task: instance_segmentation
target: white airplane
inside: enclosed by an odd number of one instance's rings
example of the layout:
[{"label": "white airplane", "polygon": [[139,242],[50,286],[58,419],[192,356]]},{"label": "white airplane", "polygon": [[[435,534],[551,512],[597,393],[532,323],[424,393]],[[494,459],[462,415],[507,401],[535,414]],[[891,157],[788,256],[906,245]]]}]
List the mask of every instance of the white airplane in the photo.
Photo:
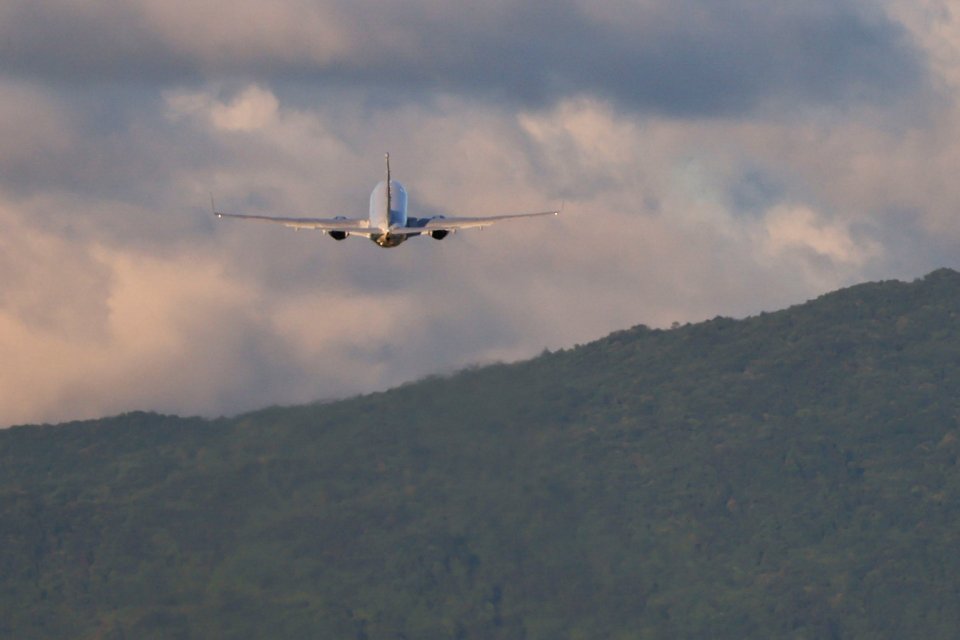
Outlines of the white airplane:
[{"label": "white airplane", "polygon": [[212,202],[213,213],[219,218],[226,217],[279,223],[291,228],[319,230],[338,241],[350,236],[367,237],[381,247],[388,248],[397,246],[412,236],[428,235],[435,239],[440,240],[460,229],[482,228],[498,221],[559,214],[559,211],[549,211],[480,217],[448,217],[441,215],[425,218],[410,217],[407,213],[407,192],[401,183],[391,179],[389,154],[386,154],[386,180],[378,183],[371,193],[368,218],[362,219],[341,217],[329,218],[304,218],[233,214],[216,210]]}]

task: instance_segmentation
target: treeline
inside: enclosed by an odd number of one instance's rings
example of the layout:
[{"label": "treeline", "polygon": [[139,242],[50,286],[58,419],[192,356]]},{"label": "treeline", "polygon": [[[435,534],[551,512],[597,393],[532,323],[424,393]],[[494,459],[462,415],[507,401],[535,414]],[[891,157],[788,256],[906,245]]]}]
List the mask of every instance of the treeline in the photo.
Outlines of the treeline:
[{"label": "treeline", "polygon": [[960,424],[960,274],[943,269],[913,283],[888,282],[860,285],[784,311],[737,321],[722,318],[665,331],[636,327],[590,344],[514,365],[499,365],[421,381],[392,391],[334,403],[268,410],[216,422],[137,413],[92,422],[15,428],[0,432],[0,638],[187,638],[953,638],[960,627]]}]

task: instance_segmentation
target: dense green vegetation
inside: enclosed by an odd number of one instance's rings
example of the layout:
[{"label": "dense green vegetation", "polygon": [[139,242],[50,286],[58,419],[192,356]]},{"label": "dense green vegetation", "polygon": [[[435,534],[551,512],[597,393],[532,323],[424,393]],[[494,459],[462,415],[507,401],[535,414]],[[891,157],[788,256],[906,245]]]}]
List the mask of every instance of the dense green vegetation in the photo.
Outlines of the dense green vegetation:
[{"label": "dense green vegetation", "polygon": [[960,617],[960,274],[943,269],[913,283],[888,282],[856,286],[790,309],[739,321],[720,318],[667,331],[636,327],[588,345],[519,363],[472,370],[342,402],[263,411],[217,422],[138,413],[93,422],[15,428],[0,432],[0,638],[244,638],[955,638]]}]

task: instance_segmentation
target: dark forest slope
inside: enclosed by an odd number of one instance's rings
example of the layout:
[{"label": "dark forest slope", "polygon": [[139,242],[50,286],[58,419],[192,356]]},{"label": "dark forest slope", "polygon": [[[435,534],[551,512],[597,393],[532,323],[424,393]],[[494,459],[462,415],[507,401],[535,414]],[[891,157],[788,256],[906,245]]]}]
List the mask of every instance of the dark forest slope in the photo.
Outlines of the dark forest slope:
[{"label": "dark forest slope", "polygon": [[21,427],[0,432],[0,638],[773,638],[954,638],[960,621],[960,274],[943,269],[913,283],[887,282],[853,287],[790,309],[740,321],[720,319],[663,332],[638,327],[571,350],[411,384],[389,392],[331,404],[273,409],[218,422],[140,414],[53,427]]}]

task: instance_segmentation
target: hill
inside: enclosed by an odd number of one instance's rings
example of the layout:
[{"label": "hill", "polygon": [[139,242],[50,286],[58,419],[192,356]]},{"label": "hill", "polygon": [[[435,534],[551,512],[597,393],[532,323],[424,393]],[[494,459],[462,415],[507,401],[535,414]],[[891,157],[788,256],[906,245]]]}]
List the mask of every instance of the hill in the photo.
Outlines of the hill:
[{"label": "hill", "polygon": [[267,410],[230,419],[207,421],[141,413],[61,426],[23,426],[0,432],[0,638],[185,638],[954,638],[960,622],[960,274],[942,269],[912,283],[887,282],[858,285],[792,308],[739,321],[722,318],[665,331],[637,327],[589,344],[520,363],[470,370],[343,402]]}]

